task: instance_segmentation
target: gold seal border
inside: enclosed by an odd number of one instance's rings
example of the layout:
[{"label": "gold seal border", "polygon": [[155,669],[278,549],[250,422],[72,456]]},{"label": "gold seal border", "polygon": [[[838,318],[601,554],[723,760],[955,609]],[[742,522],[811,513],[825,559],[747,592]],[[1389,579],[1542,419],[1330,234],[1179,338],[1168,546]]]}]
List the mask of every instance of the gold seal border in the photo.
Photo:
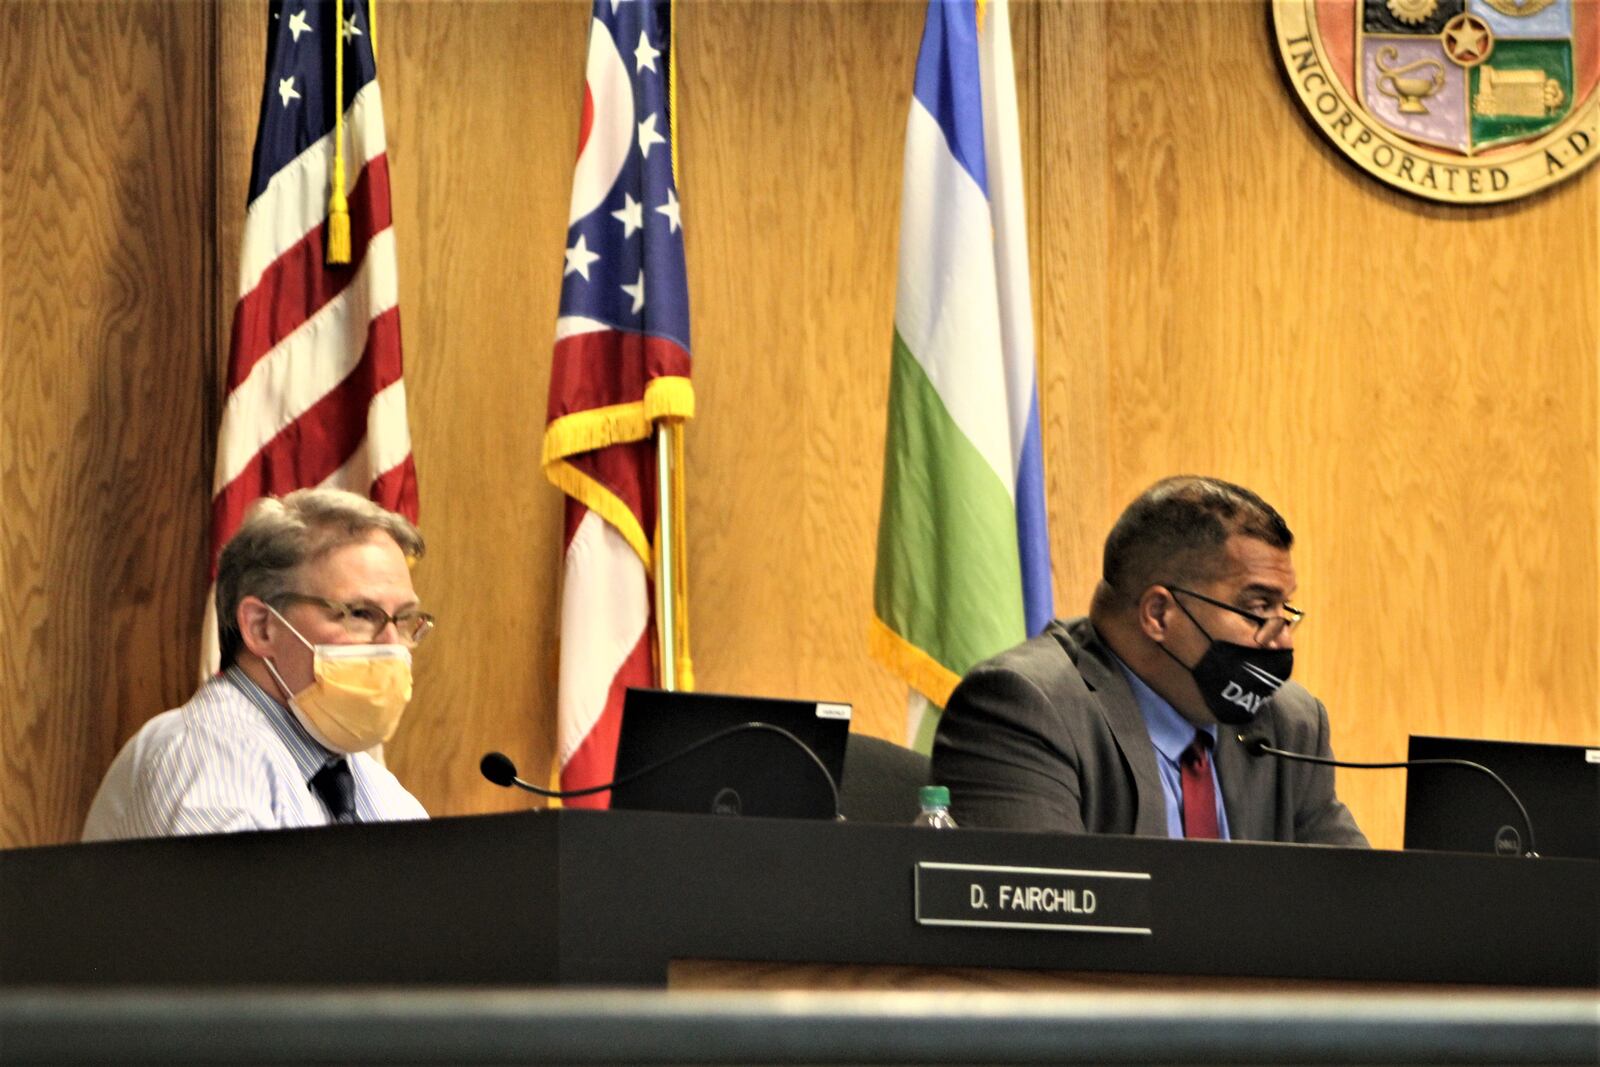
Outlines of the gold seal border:
[{"label": "gold seal border", "polygon": [[1274,37],[1284,70],[1307,114],[1327,137],[1357,166],[1393,187],[1425,199],[1454,204],[1499,203],[1527,196],[1574,176],[1600,156],[1600,88],[1596,90],[1557,127],[1519,149],[1485,159],[1474,159],[1417,145],[1388,130],[1360,106],[1326,64],[1326,54],[1315,18],[1315,0],[1272,0]]}]

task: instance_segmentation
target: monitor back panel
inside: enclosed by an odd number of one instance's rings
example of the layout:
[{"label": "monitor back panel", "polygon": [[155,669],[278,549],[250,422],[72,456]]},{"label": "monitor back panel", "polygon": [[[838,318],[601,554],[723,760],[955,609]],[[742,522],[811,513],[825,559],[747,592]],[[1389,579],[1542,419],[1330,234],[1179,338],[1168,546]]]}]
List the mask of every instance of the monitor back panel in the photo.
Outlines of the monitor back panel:
[{"label": "monitor back panel", "polygon": [[817,761],[839,782],[842,774],[851,713],[849,704],[630,688],[626,695],[618,745],[615,779],[621,779],[727,729],[754,722],[780,727],[816,754],[817,762],[790,739],[772,731],[755,729],[736,732],[709,743],[611,791],[611,806],[616,809],[801,818],[834,818],[834,795]]},{"label": "monitor back panel", "polygon": [[[1600,859],[1600,749],[1581,746],[1419,736],[1411,736],[1408,759],[1460,759],[1482,764],[1497,773],[1522,800],[1534,829],[1537,851],[1544,856]],[[1512,801],[1487,775],[1455,765],[1407,769],[1404,839],[1405,849],[1519,854],[1526,849],[1522,819]]]}]

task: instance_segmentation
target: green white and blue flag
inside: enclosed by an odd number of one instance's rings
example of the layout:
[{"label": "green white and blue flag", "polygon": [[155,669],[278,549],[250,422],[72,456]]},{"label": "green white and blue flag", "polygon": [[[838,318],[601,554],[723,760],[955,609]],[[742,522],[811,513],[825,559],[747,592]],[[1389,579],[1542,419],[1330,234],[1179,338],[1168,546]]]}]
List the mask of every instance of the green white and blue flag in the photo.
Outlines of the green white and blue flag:
[{"label": "green white and blue flag", "polygon": [[874,655],[907,681],[913,691],[907,733],[914,749],[930,751],[938,714],[963,673],[978,662],[1042,630],[1053,614],[1019,129],[1006,0],[930,0],[919,55],[907,134],[889,410],[870,645]]}]

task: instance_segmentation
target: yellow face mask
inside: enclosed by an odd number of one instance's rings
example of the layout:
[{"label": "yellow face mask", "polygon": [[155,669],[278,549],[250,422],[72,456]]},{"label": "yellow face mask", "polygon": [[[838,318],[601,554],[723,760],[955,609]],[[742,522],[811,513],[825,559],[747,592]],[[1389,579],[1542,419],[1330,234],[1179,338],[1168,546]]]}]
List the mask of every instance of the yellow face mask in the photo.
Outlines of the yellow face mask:
[{"label": "yellow face mask", "polygon": [[412,695],[411,650],[399,644],[313,645],[269,605],[282,623],[313,652],[313,683],[292,695],[270,659],[264,662],[288,698],[287,704],[314,739],[330,750],[349,754],[366,751],[391,739]]}]

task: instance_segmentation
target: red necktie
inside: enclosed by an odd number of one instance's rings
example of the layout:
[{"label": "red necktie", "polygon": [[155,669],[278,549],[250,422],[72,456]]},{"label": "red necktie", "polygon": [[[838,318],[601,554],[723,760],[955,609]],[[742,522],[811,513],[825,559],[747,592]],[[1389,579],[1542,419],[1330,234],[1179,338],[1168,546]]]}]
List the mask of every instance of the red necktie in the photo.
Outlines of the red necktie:
[{"label": "red necktie", "polygon": [[1213,776],[1208,751],[1212,741],[1208,734],[1201,732],[1180,757],[1184,834],[1185,838],[1219,839],[1219,832]]}]

